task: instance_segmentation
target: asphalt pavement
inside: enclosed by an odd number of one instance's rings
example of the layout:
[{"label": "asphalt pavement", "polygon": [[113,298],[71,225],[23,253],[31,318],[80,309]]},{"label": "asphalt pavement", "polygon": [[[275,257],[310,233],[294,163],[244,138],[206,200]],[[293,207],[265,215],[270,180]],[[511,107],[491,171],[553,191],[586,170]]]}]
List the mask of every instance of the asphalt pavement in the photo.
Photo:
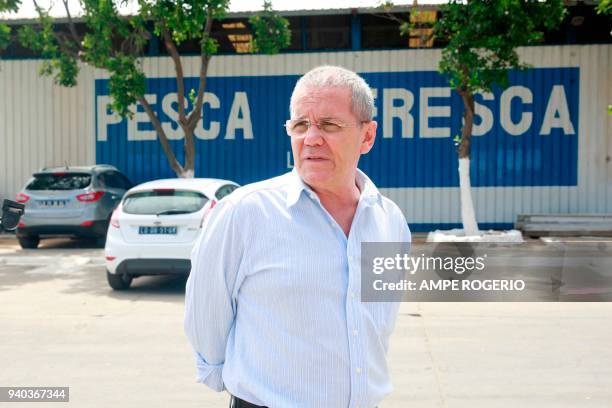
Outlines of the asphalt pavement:
[{"label": "asphalt pavement", "polygon": [[[128,292],[113,292],[106,283],[102,250],[87,243],[62,239],[44,241],[38,250],[22,250],[10,236],[0,238],[0,386],[70,386],[70,403],[54,403],[52,407],[227,407],[228,394],[214,392],[195,382],[195,370],[190,347],[183,333],[182,324],[185,279],[173,277],[145,277],[136,279]],[[384,408],[471,407],[612,407],[612,302],[527,302],[497,303],[407,302],[402,304],[389,352],[389,363],[395,390],[380,406]],[[20,403],[19,407],[40,407],[46,403]],[[15,406],[1,402],[0,406]]]}]

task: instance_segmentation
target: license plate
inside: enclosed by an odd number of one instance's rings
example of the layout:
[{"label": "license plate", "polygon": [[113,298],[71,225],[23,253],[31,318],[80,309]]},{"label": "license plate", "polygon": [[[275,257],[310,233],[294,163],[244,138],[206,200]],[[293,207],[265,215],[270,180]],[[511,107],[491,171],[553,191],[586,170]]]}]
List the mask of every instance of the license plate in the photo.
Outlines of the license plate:
[{"label": "license plate", "polygon": [[65,207],[68,203],[69,200],[38,200],[39,205],[43,206],[44,207],[57,208],[61,208]]},{"label": "license plate", "polygon": [[177,226],[139,226],[139,235],[177,235]]}]

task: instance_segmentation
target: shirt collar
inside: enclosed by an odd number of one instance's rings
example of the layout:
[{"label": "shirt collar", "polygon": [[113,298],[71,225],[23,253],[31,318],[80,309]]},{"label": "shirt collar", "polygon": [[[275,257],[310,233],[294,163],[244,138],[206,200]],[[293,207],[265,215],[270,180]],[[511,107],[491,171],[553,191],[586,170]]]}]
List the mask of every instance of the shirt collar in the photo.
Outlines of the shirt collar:
[{"label": "shirt collar", "polygon": [[361,192],[361,197],[359,198],[364,200],[366,204],[371,205],[378,204],[382,207],[382,195],[374,184],[365,173],[358,169],[357,170],[356,183]]},{"label": "shirt collar", "polygon": [[[369,205],[378,204],[382,206],[382,196],[374,184],[361,170],[357,169],[356,184],[361,192],[360,199],[365,201],[365,204]],[[289,185],[286,201],[288,208],[294,205],[299,201],[302,191],[309,192],[314,194],[309,186],[305,184],[299,175],[296,168],[293,169],[289,177],[291,181]]]},{"label": "shirt collar", "polygon": [[309,188],[303,181],[299,175],[295,166],[290,174],[290,181],[287,196],[287,206],[290,207],[296,204],[300,197],[303,190],[309,190]]}]

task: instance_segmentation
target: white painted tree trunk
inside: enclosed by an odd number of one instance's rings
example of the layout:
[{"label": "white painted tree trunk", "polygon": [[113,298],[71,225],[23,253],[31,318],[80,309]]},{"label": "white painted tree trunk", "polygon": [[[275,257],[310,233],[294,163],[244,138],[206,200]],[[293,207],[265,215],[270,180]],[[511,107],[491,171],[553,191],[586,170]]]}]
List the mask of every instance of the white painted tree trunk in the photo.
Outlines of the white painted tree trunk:
[{"label": "white painted tree trunk", "polygon": [[181,178],[194,178],[194,171],[192,170],[185,170],[178,176]]},{"label": "white painted tree trunk", "polygon": [[459,169],[460,191],[461,217],[465,236],[475,235],[479,235],[478,225],[476,221],[474,207],[471,193],[470,170],[470,158],[459,158]]}]

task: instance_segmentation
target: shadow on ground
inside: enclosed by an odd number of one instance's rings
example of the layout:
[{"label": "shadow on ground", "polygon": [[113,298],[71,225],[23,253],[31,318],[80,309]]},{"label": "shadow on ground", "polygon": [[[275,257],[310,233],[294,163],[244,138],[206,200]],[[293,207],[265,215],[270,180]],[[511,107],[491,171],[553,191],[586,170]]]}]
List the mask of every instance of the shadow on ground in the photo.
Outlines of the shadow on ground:
[{"label": "shadow on ground", "polygon": [[92,239],[72,238],[53,238],[49,239],[41,239],[39,246],[36,250],[41,251],[52,249],[69,249],[73,248],[84,249],[100,249],[104,248],[98,245],[97,245],[96,241]]},{"label": "shadow on ground", "polygon": [[[41,245],[38,249],[24,250],[15,246],[16,242],[0,242],[0,247],[12,249],[6,256],[13,259],[7,262],[0,261],[0,291],[10,290],[29,285],[33,285],[55,281],[55,287],[58,293],[74,294],[87,294],[97,296],[106,296],[122,300],[137,301],[167,301],[174,302],[183,298],[187,276],[147,276],[134,279],[130,288],[125,291],[113,291],[107,283],[102,249],[96,247],[95,242],[88,240],[64,239],[50,239],[41,241]],[[83,258],[90,258],[88,262],[82,265],[76,263]],[[74,264],[70,258],[75,258]]]}]

